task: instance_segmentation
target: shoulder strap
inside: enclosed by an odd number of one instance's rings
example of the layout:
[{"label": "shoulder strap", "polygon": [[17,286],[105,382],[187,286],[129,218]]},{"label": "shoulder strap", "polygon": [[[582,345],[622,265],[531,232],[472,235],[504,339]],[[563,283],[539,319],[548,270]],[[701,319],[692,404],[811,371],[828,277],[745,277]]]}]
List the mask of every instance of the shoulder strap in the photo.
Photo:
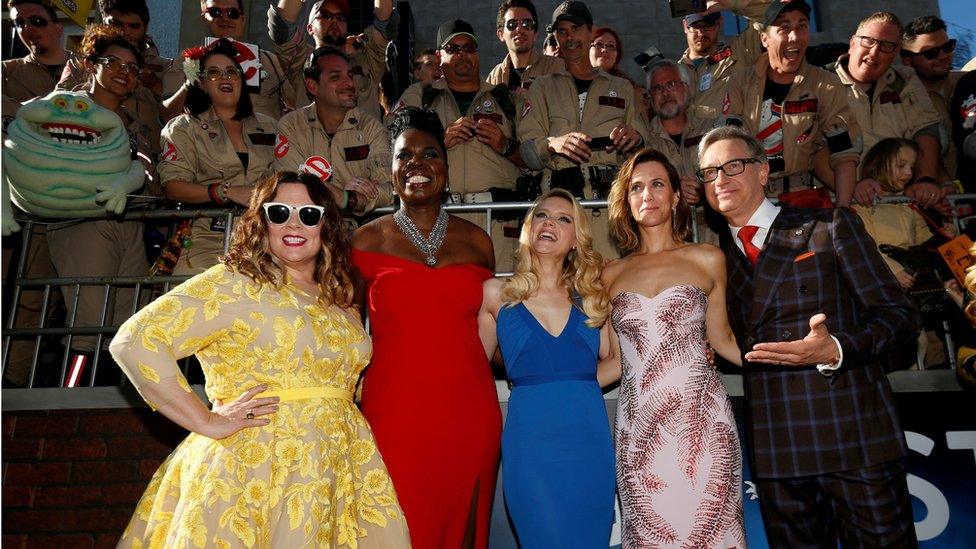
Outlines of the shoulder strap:
[{"label": "shoulder strap", "polygon": [[428,84],[423,87],[422,91],[421,104],[422,108],[432,108],[433,103],[442,91]]}]

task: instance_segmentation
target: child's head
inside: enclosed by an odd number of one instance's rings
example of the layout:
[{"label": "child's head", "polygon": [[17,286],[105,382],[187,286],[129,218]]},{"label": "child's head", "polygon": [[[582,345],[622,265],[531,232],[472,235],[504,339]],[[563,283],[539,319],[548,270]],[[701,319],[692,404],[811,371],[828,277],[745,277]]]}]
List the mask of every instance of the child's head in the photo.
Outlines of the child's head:
[{"label": "child's head", "polygon": [[872,178],[879,182],[885,192],[894,193],[900,193],[911,180],[913,171],[919,152],[919,146],[913,141],[901,138],[885,138],[874,145],[866,154],[863,160],[861,171],[862,178]]}]

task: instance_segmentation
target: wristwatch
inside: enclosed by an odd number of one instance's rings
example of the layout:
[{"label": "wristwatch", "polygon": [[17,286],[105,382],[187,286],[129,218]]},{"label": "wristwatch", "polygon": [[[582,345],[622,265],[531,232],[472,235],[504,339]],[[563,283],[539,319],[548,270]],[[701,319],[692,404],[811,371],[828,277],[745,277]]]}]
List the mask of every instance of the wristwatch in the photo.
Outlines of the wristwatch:
[{"label": "wristwatch", "polygon": [[514,154],[518,147],[518,143],[515,139],[507,139],[504,147],[500,154],[500,155],[504,157],[508,157]]}]

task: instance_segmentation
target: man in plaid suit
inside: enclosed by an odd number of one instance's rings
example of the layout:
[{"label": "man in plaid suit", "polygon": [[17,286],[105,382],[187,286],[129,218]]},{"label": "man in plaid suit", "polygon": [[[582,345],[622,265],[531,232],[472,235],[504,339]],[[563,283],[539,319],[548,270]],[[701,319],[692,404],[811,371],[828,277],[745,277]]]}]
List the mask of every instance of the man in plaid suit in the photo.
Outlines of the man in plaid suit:
[{"label": "man in plaid suit", "polygon": [[722,236],[727,260],[729,321],[744,353],[744,386],[747,403],[747,443],[769,543],[774,547],[836,547],[838,537],[844,546],[909,547],[917,545],[905,472],[906,443],[896,413],[892,391],[877,358],[895,342],[914,339],[920,326],[918,317],[854,213],[847,209],[821,210],[774,206],[764,195],[769,169],[762,146],[739,127],[721,127],[706,134],[699,146],[700,177],[709,204],[726,218],[730,231]]}]

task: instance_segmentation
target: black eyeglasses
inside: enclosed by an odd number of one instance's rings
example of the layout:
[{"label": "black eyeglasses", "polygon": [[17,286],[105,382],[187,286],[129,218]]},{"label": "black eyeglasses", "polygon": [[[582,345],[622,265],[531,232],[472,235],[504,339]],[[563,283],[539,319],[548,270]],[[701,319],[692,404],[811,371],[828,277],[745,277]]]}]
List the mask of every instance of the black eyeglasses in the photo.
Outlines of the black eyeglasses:
[{"label": "black eyeglasses", "polygon": [[865,48],[870,49],[877,45],[882,53],[893,53],[900,44],[894,42],[882,40],[873,37],[860,35],[856,35],[860,42],[860,45]]},{"label": "black eyeglasses", "polygon": [[36,16],[29,16],[26,20],[20,17],[13,19],[13,25],[17,30],[22,30],[29,25],[36,28],[45,28],[51,21],[43,17],[35,15]]},{"label": "black eyeglasses", "polygon": [[531,31],[535,31],[538,26],[535,20],[529,19],[513,19],[505,21],[504,27],[509,31],[515,31],[518,27],[522,27],[523,29]]},{"label": "black eyeglasses", "polygon": [[119,73],[127,73],[133,76],[137,76],[140,72],[140,67],[134,63],[124,62],[117,57],[113,56],[97,57],[96,62],[100,65],[104,66],[112,72]]},{"label": "black eyeglasses", "polygon": [[341,23],[344,23],[348,21],[348,17],[344,14],[340,13],[334,13],[322,10],[316,16],[316,18],[320,18],[326,21],[336,20]]},{"label": "black eyeglasses", "polygon": [[665,92],[666,91],[670,92],[684,83],[680,80],[672,80],[662,84],[658,84],[653,86],[648,90],[651,95],[657,95]]},{"label": "black eyeglasses", "polygon": [[746,159],[734,159],[725,163],[720,166],[703,168],[697,171],[696,175],[702,183],[709,183],[717,179],[720,171],[731,177],[743,173],[747,164],[759,163],[761,160],[754,158]]},{"label": "black eyeglasses", "polygon": [[210,16],[211,19],[215,20],[220,18],[225,15],[228,18],[232,20],[239,20],[243,15],[240,9],[236,8],[227,8],[209,7],[205,9],[205,13]]},{"label": "black eyeglasses", "polygon": [[466,53],[471,54],[478,52],[478,43],[469,43],[464,45],[452,44],[448,44],[442,47],[441,49],[448,54],[453,55],[458,53],[462,51]]},{"label": "black eyeglasses", "polygon": [[282,203],[265,203],[263,206],[267,219],[271,224],[280,225],[287,223],[291,218],[292,214],[297,211],[301,223],[308,227],[314,227],[318,226],[324,216],[325,208],[317,205],[310,205],[294,206]]},{"label": "black eyeglasses", "polygon": [[903,49],[901,53],[902,58],[921,56],[929,60],[934,60],[942,53],[950,54],[955,50],[957,43],[957,39],[951,39],[942,45],[930,48],[917,52],[910,52]]},{"label": "black eyeglasses", "polygon": [[210,67],[206,69],[201,73],[206,80],[215,81],[224,78],[232,80],[239,80],[241,77],[241,72],[236,66],[229,66],[222,69],[218,67]]}]

